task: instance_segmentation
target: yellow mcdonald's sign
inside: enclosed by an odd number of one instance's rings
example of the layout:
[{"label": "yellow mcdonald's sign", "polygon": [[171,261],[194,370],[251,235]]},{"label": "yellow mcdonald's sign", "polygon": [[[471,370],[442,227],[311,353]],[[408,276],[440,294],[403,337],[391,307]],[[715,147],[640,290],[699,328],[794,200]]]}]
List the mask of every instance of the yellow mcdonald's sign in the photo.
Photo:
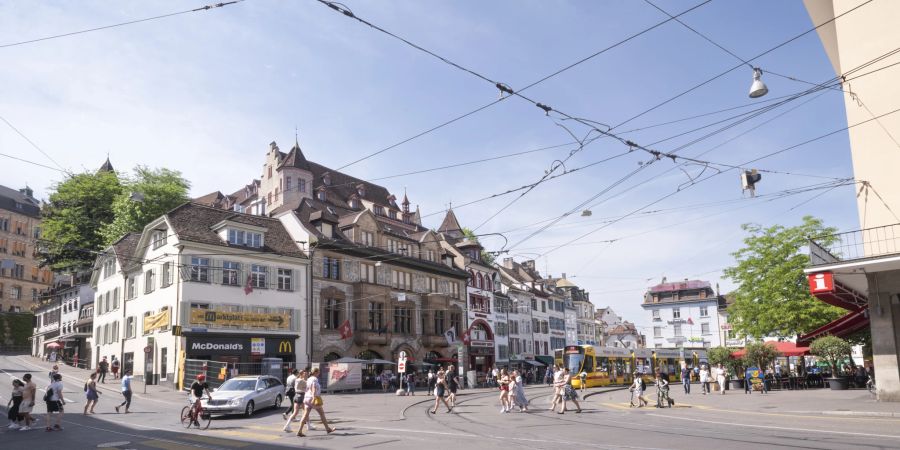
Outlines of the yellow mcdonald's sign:
[{"label": "yellow mcdonald's sign", "polygon": [[292,345],[291,341],[287,340],[282,340],[279,344],[278,354],[279,353],[293,353]]},{"label": "yellow mcdonald's sign", "polygon": [[170,311],[168,309],[154,315],[144,316],[143,321],[143,328],[145,332],[149,332],[158,329],[164,329],[168,327],[170,323]]},{"label": "yellow mcdonald's sign", "polygon": [[192,309],[190,315],[190,323],[193,325],[204,325],[211,328],[227,326],[247,326],[262,327],[270,329],[289,329],[291,325],[291,314],[287,313],[270,313],[236,312],[221,311],[198,309]]}]

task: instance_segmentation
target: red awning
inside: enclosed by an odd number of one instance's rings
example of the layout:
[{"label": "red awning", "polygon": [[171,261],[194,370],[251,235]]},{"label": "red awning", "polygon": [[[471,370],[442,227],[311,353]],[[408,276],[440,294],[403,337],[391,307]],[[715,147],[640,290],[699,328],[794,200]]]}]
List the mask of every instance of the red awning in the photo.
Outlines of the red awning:
[{"label": "red awning", "polygon": [[825,303],[851,311],[855,311],[861,307],[865,307],[868,303],[867,297],[838,281],[833,273],[827,272],[821,273],[809,274],[810,293]]},{"label": "red awning", "polygon": [[[803,356],[809,354],[809,347],[800,346],[791,342],[768,342],[765,344],[774,346],[782,356]],[[732,357],[738,358],[742,357],[746,354],[746,349],[741,349],[732,353]]]},{"label": "red awning", "polygon": [[806,334],[802,335],[798,337],[798,343],[807,344],[817,337],[828,335],[832,335],[840,337],[845,337],[868,326],[869,325],[868,308],[864,307],[860,307],[854,311],[843,316],[842,317]]}]

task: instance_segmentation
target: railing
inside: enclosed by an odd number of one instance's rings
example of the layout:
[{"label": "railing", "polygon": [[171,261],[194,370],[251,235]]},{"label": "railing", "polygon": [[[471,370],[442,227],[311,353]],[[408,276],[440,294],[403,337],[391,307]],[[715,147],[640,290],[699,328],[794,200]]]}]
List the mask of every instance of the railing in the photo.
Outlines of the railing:
[{"label": "railing", "polygon": [[892,255],[900,255],[900,224],[891,225],[810,238],[810,263],[814,266],[828,264],[843,261],[857,260]]}]

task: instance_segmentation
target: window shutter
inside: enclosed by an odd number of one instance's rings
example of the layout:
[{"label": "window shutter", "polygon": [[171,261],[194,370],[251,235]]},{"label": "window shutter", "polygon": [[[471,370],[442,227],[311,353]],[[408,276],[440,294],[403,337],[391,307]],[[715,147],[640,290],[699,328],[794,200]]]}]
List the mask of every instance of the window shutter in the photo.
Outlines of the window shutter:
[{"label": "window shutter", "polygon": [[300,289],[298,282],[299,277],[298,276],[299,269],[295,268],[294,268],[292,269],[291,270],[291,287],[293,291],[299,291]]},{"label": "window shutter", "polygon": [[277,289],[277,271],[271,266],[265,266],[266,274],[266,287],[270,289]]},{"label": "window shutter", "polygon": [[182,254],[180,260],[179,273],[183,281],[191,281],[190,265],[191,267],[191,259],[190,255],[186,254]]},{"label": "window shutter", "polygon": [[223,272],[223,260],[210,258],[209,263],[210,264],[209,271],[210,283],[221,284],[222,280]]}]

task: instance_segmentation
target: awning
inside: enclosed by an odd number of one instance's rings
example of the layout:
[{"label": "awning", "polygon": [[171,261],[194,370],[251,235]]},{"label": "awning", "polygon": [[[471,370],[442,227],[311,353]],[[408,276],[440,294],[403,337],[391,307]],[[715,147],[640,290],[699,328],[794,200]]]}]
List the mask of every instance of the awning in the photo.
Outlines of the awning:
[{"label": "awning", "polygon": [[845,337],[862,329],[869,325],[868,308],[862,307],[854,311],[843,316],[842,317],[806,334],[802,335],[798,337],[798,343],[807,344],[818,337],[826,335],[833,335],[839,337]]},{"label": "awning", "polygon": [[552,356],[544,356],[538,355],[534,358],[538,361],[542,363],[546,366],[550,366],[554,364],[554,360]]},{"label": "awning", "polygon": [[349,357],[343,357],[335,360],[329,361],[327,362],[331,363],[369,363],[369,361],[367,360],[360,359]]},{"label": "awning", "polygon": [[537,367],[542,367],[546,365],[541,363],[542,362],[531,360],[524,360],[524,362]]},{"label": "awning", "polygon": [[831,305],[852,311],[856,311],[861,307],[865,307],[868,303],[867,297],[844,284],[836,278],[832,272],[808,273],[808,280],[810,287],[810,293],[822,301]]},{"label": "awning", "polygon": [[381,359],[372,359],[374,360],[370,360],[366,361],[366,363],[371,364],[386,364],[395,365],[396,363],[389,361]]},{"label": "awning", "polygon": [[[797,344],[790,342],[768,342],[765,344],[774,346],[781,355],[782,356],[801,356],[808,355],[810,351],[808,346],[800,346]],[[738,358],[743,357],[747,350],[743,348],[732,353],[732,357]]]}]

